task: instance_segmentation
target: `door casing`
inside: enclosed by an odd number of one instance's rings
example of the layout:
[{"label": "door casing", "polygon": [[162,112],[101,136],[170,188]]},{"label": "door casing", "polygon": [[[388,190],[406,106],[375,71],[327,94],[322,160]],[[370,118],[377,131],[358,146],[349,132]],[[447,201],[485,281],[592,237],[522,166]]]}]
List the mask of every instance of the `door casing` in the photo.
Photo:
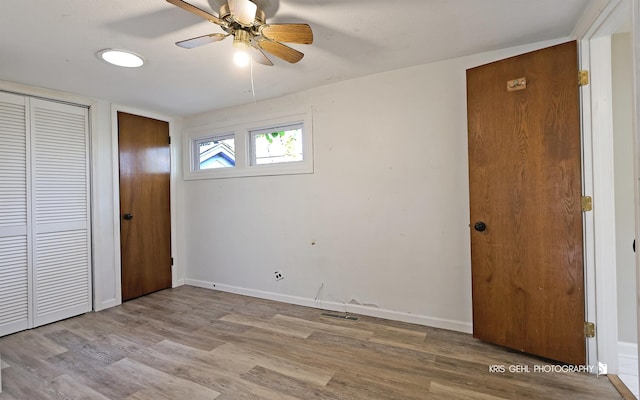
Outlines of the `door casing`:
[{"label": "door casing", "polygon": [[176,190],[177,186],[176,161],[177,154],[176,143],[180,142],[179,120],[170,116],[120,105],[112,104],[111,109],[112,168],[113,205],[114,209],[113,219],[114,251],[114,282],[115,294],[114,305],[122,304],[121,266],[120,231],[119,227],[121,212],[119,204],[120,195],[119,182],[119,167],[118,134],[117,115],[118,111],[164,121],[169,123],[169,134],[171,138],[170,151],[171,163],[170,186],[171,251],[174,261],[172,272],[172,288],[184,284],[183,273],[179,272],[182,266],[180,248],[178,244],[177,225],[177,197]]},{"label": "door casing", "polygon": [[[624,17],[629,18],[625,6],[631,6],[633,23],[632,40],[636,61],[640,53],[637,49],[640,39],[638,0],[600,0],[592,2],[577,25],[572,35],[579,40],[579,51],[580,69],[589,70],[590,84],[581,88],[583,152],[583,174],[585,194],[593,196],[594,202],[594,211],[584,215],[586,299],[587,320],[596,323],[596,337],[588,340],[588,363],[597,371],[598,362],[607,364],[609,373],[618,373],[618,339],[615,240],[615,201],[611,177],[613,173],[613,133],[611,99],[611,66],[610,41],[608,37],[617,30]],[[638,119],[640,114],[635,115],[634,134],[636,140],[635,155],[636,165],[634,177],[638,186]],[[636,236],[640,232],[638,187],[636,187]],[[636,79],[633,97],[638,114],[637,97],[640,79]],[[640,270],[640,254],[636,253],[636,271]],[[639,74],[637,62],[634,71]]]}]

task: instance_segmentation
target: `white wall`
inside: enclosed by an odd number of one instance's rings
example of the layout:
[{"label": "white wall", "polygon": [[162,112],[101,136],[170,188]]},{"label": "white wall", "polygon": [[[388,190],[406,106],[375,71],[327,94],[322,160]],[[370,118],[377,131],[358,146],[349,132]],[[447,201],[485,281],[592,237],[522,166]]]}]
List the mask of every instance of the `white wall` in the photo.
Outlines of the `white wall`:
[{"label": "white wall", "polygon": [[[471,331],[471,298],[465,69],[560,42],[556,41],[500,51],[393,71],[316,88],[298,94],[184,118],[185,128],[210,124],[223,126],[226,121],[311,105],[313,112],[315,174],[309,175],[220,179],[184,182],[185,254],[187,283],[296,303],[357,312],[464,331]],[[284,272],[285,280],[276,282],[272,274],[278,269]],[[368,305],[363,307],[344,306],[353,301]]]},{"label": "white wall", "polygon": [[612,49],[612,68],[614,147],[615,196],[616,254],[618,321],[618,339],[623,342],[635,343],[637,335],[636,327],[635,290],[636,273],[635,268],[635,256],[632,250],[632,242],[635,236],[634,201],[633,152],[633,108],[632,85],[633,78],[630,33],[615,34],[611,37]]}]

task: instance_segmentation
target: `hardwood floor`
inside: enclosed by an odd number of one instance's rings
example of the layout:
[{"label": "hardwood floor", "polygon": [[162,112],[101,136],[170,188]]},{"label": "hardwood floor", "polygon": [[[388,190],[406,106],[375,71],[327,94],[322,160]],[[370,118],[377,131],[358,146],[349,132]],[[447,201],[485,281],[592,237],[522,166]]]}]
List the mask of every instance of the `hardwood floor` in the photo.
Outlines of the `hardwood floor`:
[{"label": "hardwood floor", "polygon": [[[290,305],[187,286],[155,293],[101,312],[91,313],[35,329],[0,338],[3,389],[0,400],[75,399],[195,400],[290,399],[368,399],[622,399],[608,378],[572,372],[533,372],[534,366],[546,364],[540,360],[477,341],[466,334],[368,317],[353,321],[323,316],[320,310]],[[513,366],[529,366],[530,373],[517,373],[508,371]],[[505,373],[489,372],[489,365],[505,365]]]}]

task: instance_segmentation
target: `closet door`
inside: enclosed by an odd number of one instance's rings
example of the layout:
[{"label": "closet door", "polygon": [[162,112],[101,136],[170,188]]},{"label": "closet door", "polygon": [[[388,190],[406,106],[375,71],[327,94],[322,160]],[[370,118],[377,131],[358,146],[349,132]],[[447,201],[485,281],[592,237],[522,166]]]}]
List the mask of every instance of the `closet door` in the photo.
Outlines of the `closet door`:
[{"label": "closet door", "polygon": [[29,328],[29,264],[27,212],[28,187],[27,158],[27,124],[26,101],[24,97],[0,92],[0,336]]},{"label": "closet door", "polygon": [[91,311],[91,272],[88,137],[88,110],[81,107],[35,99],[30,100],[31,127],[32,187],[33,273],[33,327],[37,326]]}]

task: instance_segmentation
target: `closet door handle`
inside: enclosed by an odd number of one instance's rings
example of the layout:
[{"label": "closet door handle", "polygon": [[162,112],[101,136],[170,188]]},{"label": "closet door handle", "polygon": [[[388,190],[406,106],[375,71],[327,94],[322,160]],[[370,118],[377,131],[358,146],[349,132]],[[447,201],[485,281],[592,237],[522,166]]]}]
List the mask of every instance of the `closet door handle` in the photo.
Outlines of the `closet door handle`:
[{"label": "closet door handle", "polygon": [[131,220],[133,219],[133,215],[129,213],[127,213],[123,215],[123,218],[126,220]]}]

